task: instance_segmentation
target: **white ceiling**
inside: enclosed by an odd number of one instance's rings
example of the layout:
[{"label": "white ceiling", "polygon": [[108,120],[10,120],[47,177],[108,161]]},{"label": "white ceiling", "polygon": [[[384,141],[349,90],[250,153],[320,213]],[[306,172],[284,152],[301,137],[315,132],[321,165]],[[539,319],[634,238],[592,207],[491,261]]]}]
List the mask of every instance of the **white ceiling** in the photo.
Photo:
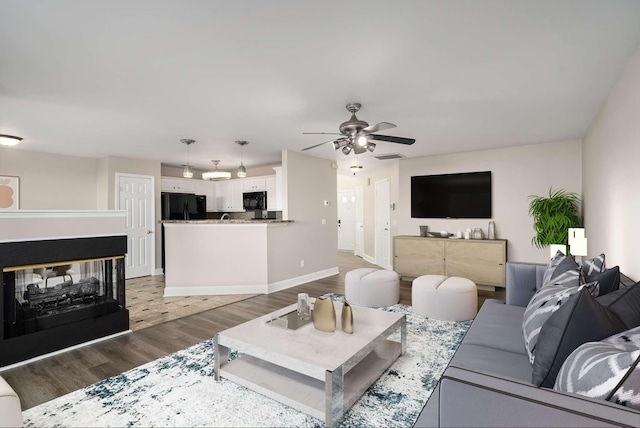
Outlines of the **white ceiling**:
[{"label": "white ceiling", "polygon": [[[305,132],[337,132],[338,124],[350,118],[344,104],[355,101],[364,104],[357,117],[371,124],[387,120],[398,127],[381,133],[417,139],[413,146],[379,142],[374,155],[395,152],[411,157],[582,138],[640,39],[640,0],[421,1],[183,0],[55,0],[0,0],[0,132],[25,137],[19,149],[94,157],[119,156],[157,160],[165,164],[180,165],[186,163],[186,147],[178,142],[182,137],[198,140],[190,149],[191,164],[207,170],[211,159],[221,159],[220,169],[234,170],[240,162],[240,151],[234,140],[250,140],[243,153],[247,167],[279,163],[282,149],[298,150],[329,139],[321,135],[301,135]],[[304,153],[339,161],[341,172],[354,160],[325,145]],[[383,164],[366,153],[358,159],[367,169]]]}]

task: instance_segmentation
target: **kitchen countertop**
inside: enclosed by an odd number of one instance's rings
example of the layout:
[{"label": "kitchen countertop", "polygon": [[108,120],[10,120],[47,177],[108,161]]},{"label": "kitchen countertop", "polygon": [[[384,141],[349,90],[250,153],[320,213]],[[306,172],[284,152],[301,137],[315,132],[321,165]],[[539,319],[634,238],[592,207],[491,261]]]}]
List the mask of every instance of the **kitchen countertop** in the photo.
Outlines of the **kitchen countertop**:
[{"label": "kitchen countertop", "polygon": [[251,220],[243,219],[227,219],[223,220],[217,219],[204,219],[200,220],[161,220],[160,223],[173,224],[260,224],[265,223],[269,224],[276,223],[292,223],[293,220],[262,219]]}]

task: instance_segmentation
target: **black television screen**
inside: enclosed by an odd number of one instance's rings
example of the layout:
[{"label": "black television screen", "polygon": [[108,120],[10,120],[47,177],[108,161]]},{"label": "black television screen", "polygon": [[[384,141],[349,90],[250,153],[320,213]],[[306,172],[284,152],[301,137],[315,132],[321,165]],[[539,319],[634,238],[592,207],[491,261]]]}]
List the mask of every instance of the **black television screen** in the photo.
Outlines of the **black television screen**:
[{"label": "black television screen", "polygon": [[411,218],[492,218],[492,212],[491,171],[421,176],[411,176]]}]

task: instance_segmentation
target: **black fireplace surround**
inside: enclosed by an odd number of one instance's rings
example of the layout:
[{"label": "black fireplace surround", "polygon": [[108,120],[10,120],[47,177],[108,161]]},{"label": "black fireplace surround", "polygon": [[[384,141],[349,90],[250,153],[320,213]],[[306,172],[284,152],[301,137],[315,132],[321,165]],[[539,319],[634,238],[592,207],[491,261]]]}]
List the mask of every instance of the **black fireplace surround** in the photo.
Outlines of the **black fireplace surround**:
[{"label": "black fireplace surround", "polygon": [[[0,295],[0,367],[5,366],[106,336],[129,330],[129,316],[125,300],[125,269],[124,258],[127,248],[126,236],[98,237],[0,243],[0,269],[3,275],[2,290]],[[69,269],[72,263],[80,268],[81,273]],[[47,282],[52,276],[55,281]],[[34,276],[40,281],[33,281]]]}]

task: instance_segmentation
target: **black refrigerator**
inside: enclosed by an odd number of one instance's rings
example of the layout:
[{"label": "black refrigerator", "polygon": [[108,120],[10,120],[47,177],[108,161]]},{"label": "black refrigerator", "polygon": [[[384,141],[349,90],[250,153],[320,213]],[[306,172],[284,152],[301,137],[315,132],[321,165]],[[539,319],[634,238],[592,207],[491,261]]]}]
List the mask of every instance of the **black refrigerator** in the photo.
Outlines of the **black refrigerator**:
[{"label": "black refrigerator", "polygon": [[191,220],[206,219],[206,196],[202,195],[187,194],[181,193],[161,193],[162,211],[162,220]]},{"label": "black refrigerator", "polygon": [[[200,195],[177,193],[161,193],[162,216],[162,220],[193,220],[206,219],[206,196]],[[164,270],[165,262],[164,233],[164,226],[162,229],[162,266]]]}]

